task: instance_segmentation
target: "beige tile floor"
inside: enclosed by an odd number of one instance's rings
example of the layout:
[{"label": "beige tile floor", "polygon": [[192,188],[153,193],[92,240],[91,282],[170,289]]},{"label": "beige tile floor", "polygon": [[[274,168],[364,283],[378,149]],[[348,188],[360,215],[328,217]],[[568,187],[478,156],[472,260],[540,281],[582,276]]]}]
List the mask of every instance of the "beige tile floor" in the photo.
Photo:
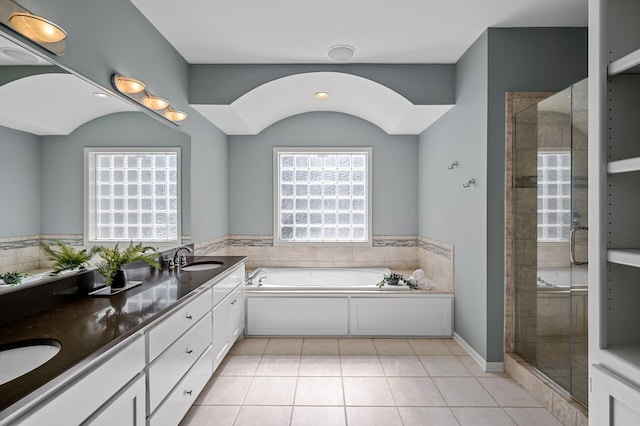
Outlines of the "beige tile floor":
[{"label": "beige tile floor", "polygon": [[450,339],[337,339],[247,338],[237,343],[205,388],[181,424],[194,426],[217,425],[281,426],[316,425],[326,426],[341,425],[357,426],[430,425],[481,425],[556,426],[561,425],[523,389],[503,373],[485,373],[457,343]]}]

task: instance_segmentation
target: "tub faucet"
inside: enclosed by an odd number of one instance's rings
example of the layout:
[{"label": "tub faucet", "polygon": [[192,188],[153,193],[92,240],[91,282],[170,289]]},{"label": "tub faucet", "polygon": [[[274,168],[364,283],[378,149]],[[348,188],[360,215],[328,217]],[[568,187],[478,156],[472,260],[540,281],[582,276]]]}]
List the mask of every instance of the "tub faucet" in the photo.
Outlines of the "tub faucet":
[{"label": "tub faucet", "polygon": [[177,248],[174,254],[173,260],[173,264],[177,267],[184,265],[187,263],[186,259],[186,255],[184,255],[180,256],[180,253],[183,249],[188,251],[189,253],[193,253],[193,249],[187,246],[182,246],[178,248]]}]

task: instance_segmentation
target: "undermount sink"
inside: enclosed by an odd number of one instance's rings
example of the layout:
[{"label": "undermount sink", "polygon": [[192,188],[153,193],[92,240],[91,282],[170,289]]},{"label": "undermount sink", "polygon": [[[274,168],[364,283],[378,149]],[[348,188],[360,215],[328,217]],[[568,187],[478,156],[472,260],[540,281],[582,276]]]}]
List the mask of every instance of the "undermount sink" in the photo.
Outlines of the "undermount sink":
[{"label": "undermount sink", "polygon": [[61,346],[58,341],[50,339],[42,339],[40,340],[31,340],[11,343],[0,346],[0,385],[4,384],[21,376],[30,372],[53,358],[60,350]]},{"label": "undermount sink", "polygon": [[182,271],[190,272],[201,271],[216,269],[223,266],[223,262],[213,261],[200,261],[202,262],[197,262],[187,265],[181,267]]}]

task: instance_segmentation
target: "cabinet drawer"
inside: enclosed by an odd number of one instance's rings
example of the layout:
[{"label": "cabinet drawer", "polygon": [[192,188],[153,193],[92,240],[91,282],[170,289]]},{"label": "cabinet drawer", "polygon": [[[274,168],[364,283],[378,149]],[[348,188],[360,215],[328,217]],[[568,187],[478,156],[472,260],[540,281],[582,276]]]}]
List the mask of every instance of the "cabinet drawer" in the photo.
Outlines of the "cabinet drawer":
[{"label": "cabinet drawer", "polygon": [[28,415],[18,420],[17,424],[26,425],[46,425],[81,424],[140,372],[144,370],[144,337],[138,336],[134,341],[105,360],[98,360],[94,366],[88,366],[86,370],[93,370],[55,395],[49,400],[32,410]]},{"label": "cabinet drawer", "polygon": [[148,369],[149,405],[149,412],[152,413],[175,385],[196,361],[202,353],[209,348],[211,344],[212,328],[212,322],[211,313],[209,313],[192,328],[181,337],[173,344],[161,355],[156,360]]},{"label": "cabinet drawer", "polygon": [[201,391],[212,376],[211,353],[210,347],[183,379],[173,390],[169,396],[150,419],[149,426],[174,426],[178,424],[195,401]]},{"label": "cabinet drawer", "polygon": [[111,399],[108,404],[92,416],[92,418],[84,422],[82,426],[110,426],[114,425],[123,426],[145,426],[145,395],[146,395],[144,375],[140,374],[136,380]]},{"label": "cabinet drawer", "polygon": [[213,305],[214,307],[219,303],[229,294],[241,283],[245,280],[245,266],[246,265],[242,264],[234,269],[229,275],[213,286]]},{"label": "cabinet drawer", "polygon": [[173,342],[192,326],[211,309],[211,290],[209,289],[200,294],[168,317],[155,327],[148,331],[149,362],[153,361],[162,352]]}]

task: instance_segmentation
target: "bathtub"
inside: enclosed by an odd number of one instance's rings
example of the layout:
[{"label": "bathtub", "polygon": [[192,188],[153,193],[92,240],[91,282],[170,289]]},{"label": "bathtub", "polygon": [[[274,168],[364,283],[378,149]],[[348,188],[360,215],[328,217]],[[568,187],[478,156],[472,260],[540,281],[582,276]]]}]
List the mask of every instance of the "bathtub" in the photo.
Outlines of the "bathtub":
[{"label": "bathtub", "polygon": [[406,285],[377,287],[378,283],[391,271],[386,268],[270,268],[255,270],[247,279],[247,284],[244,288],[246,299],[246,336],[404,336],[451,337],[453,332],[453,294],[432,294],[422,290],[413,291]]},{"label": "bathtub", "polygon": [[388,268],[272,268],[266,269],[262,268],[255,271],[247,281],[247,290],[303,291],[307,290],[320,291],[347,291],[370,290],[410,290],[407,285],[386,285],[381,288],[377,287],[384,277],[391,272]]}]

